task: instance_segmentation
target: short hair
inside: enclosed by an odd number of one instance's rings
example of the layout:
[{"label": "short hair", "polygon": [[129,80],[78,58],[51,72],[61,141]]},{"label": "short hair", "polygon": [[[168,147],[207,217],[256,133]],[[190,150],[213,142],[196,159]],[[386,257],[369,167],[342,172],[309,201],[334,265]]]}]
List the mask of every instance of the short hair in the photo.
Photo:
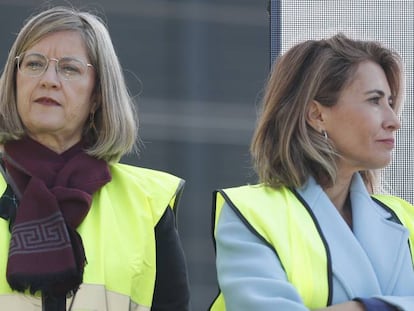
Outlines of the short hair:
[{"label": "short hair", "polygon": [[0,143],[3,144],[8,141],[22,138],[26,133],[17,110],[16,95],[16,79],[17,67],[15,58],[47,35],[62,31],[76,31],[80,33],[85,43],[89,59],[94,68],[96,78],[93,93],[98,108],[92,116],[95,127],[85,125],[83,135],[88,144],[86,152],[95,157],[110,162],[118,161],[124,154],[135,149],[138,135],[138,120],[133,98],[130,96],[119,60],[116,53],[106,26],[102,19],[96,15],[88,12],[80,11],[74,8],[58,6],[43,11],[29,18],[23,26],[10,50],[0,81]]},{"label": "short hair", "polygon": [[[332,106],[336,104],[341,91],[352,79],[360,63],[367,61],[372,61],[378,64],[384,71],[389,84],[394,101],[396,111],[400,110],[403,94],[403,74],[402,63],[399,54],[376,41],[353,40],[341,33],[330,38],[319,40],[309,40],[297,44],[276,60],[269,77],[264,93],[262,111],[255,130],[250,148],[254,166],[260,181],[273,187],[285,186],[290,187],[301,187],[311,175],[323,186],[333,185],[337,172],[336,161],[339,156],[332,144],[306,122],[306,113],[308,105],[314,100],[325,106]],[[377,171],[369,170],[360,172],[368,189],[373,190],[377,185]]]}]

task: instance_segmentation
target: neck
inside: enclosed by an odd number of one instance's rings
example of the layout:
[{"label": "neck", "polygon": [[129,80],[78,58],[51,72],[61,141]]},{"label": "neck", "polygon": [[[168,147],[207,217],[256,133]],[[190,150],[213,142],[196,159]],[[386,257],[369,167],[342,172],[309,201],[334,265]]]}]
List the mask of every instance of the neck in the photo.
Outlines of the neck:
[{"label": "neck", "polygon": [[333,186],[323,189],[340,214],[342,216],[349,226],[352,226],[352,211],[351,204],[349,196],[349,190],[351,181],[351,177],[346,179],[339,179],[335,182]]},{"label": "neck", "polygon": [[61,138],[57,136],[47,135],[29,135],[30,138],[44,146],[58,154],[62,154],[80,141],[80,137],[79,139],[74,137],[67,139],[61,139]]}]

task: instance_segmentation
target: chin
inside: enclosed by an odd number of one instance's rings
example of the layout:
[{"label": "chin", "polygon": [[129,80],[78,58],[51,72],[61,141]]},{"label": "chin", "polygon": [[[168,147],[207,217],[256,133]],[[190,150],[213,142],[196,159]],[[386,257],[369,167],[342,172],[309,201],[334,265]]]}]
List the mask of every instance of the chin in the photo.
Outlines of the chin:
[{"label": "chin", "polygon": [[391,159],[386,159],[388,160],[379,161],[374,164],[371,169],[382,169],[386,167],[391,163]]}]

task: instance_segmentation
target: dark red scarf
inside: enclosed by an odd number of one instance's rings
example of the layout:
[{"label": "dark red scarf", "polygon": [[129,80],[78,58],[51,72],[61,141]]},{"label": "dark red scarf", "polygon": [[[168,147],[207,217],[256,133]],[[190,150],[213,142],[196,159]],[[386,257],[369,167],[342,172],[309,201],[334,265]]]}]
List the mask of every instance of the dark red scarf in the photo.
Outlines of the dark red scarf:
[{"label": "dark red scarf", "polygon": [[6,143],[5,148],[4,162],[7,171],[20,193],[19,203],[12,228],[7,269],[7,279],[11,287],[19,292],[29,289],[31,293],[39,291],[53,295],[61,296],[77,290],[82,281],[86,258],[81,238],[76,229],[86,216],[91,207],[92,194],[112,179],[106,162],[92,157],[82,151],[82,143],[78,144],[61,154],[57,154],[51,150],[31,139],[25,138],[20,140]]}]

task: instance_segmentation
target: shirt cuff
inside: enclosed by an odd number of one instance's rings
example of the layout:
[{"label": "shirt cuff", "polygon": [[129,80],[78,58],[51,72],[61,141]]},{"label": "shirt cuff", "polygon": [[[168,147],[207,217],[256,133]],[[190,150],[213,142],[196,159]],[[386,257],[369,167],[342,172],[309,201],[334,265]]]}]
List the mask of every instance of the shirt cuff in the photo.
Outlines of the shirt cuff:
[{"label": "shirt cuff", "polygon": [[397,311],[399,310],[395,307],[379,299],[375,298],[355,298],[354,301],[357,301],[363,304],[365,311]]}]

